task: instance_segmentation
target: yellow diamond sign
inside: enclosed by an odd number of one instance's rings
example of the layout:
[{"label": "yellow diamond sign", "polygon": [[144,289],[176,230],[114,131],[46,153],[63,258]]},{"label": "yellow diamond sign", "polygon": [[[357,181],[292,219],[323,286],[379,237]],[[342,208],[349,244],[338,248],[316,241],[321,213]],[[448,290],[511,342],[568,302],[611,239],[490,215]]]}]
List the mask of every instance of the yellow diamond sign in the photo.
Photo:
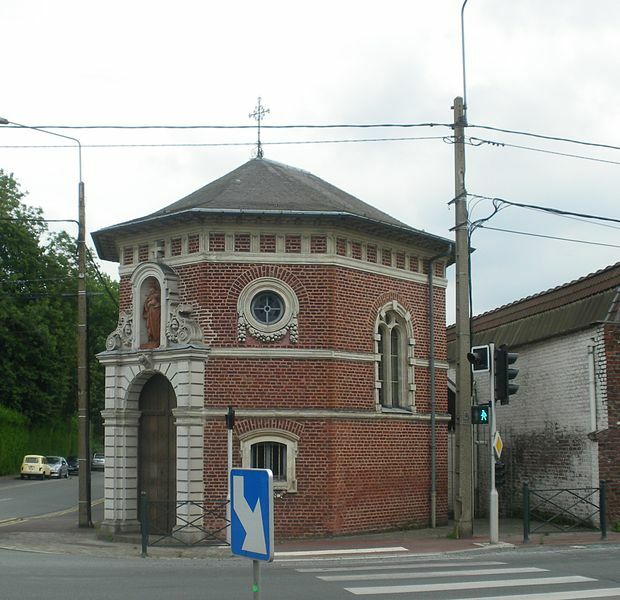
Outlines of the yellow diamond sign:
[{"label": "yellow diamond sign", "polygon": [[499,432],[495,432],[493,440],[493,446],[497,460],[501,457],[501,453],[503,448],[503,442],[502,440]]}]

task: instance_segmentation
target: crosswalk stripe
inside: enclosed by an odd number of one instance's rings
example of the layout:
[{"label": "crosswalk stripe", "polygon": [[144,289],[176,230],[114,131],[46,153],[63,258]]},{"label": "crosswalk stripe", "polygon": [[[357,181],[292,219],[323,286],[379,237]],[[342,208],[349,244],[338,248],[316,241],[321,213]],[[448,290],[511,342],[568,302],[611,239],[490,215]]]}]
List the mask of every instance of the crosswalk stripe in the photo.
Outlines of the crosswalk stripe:
[{"label": "crosswalk stripe", "polygon": [[524,594],[515,595],[471,598],[457,599],[460,600],[575,600],[610,597],[620,597],[620,588],[607,588],[603,589],[579,590],[560,592],[539,593],[522,595]]},{"label": "crosswalk stripe", "polygon": [[326,555],[353,554],[369,554],[393,552],[406,552],[409,550],[404,547],[375,547],[373,548],[343,549],[323,550],[291,551],[281,551],[275,552],[275,557],[315,556]]},{"label": "crosswalk stripe", "polygon": [[412,569],[445,568],[463,568],[475,566],[482,566],[505,565],[505,562],[493,561],[483,561],[477,562],[466,560],[462,560],[457,562],[402,562],[398,564],[381,565],[350,567],[328,567],[306,568],[300,568],[296,569],[297,572],[310,573],[348,571],[395,570],[407,568]]},{"label": "crosswalk stripe", "polygon": [[359,581],[405,579],[440,578],[467,576],[465,577],[475,576],[498,575],[533,573],[547,572],[547,569],[532,567],[519,567],[517,568],[476,569],[465,571],[435,571],[428,572],[373,573],[368,573],[348,575],[322,575],[317,578],[321,580],[334,582],[339,581]]},{"label": "crosswalk stripe", "polygon": [[457,582],[433,584],[415,584],[391,586],[381,586],[348,588],[344,588],[348,591],[356,595],[371,595],[409,593],[444,591],[472,589],[486,589],[498,587],[516,587],[540,585],[552,585],[587,582],[596,580],[588,577],[578,576],[565,576],[563,577],[531,578],[484,581]]}]

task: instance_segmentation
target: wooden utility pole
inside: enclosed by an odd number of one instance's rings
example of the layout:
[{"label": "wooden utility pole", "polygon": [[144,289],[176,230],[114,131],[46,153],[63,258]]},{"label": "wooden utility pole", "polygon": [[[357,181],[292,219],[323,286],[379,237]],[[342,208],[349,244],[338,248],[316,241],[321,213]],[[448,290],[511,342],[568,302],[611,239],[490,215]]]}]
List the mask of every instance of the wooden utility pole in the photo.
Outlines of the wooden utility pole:
[{"label": "wooden utility pole", "polygon": [[465,155],[464,134],[466,123],[465,110],[463,98],[457,97],[454,101],[455,175],[455,241],[456,263],[456,415],[455,431],[456,439],[456,470],[455,533],[458,538],[467,538],[473,536],[473,439],[471,419],[471,368],[467,356],[471,348],[470,331],[470,282],[468,221],[467,198],[465,184]]}]

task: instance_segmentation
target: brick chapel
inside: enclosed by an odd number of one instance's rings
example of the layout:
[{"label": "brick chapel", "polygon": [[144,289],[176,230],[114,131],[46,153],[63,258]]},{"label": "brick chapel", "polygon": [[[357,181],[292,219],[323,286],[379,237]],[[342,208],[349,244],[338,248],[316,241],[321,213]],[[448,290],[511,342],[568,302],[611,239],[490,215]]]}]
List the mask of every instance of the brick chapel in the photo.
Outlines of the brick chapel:
[{"label": "brick chapel", "polygon": [[135,531],[140,525],[140,495],[178,507],[154,516],[155,526],[167,532],[196,515],[197,507],[226,502],[229,453],[226,413],[233,407],[232,466],[270,468],[274,473],[276,537],[322,536],[428,525],[433,502],[439,523],[447,521],[447,371],[445,321],[446,267],[453,262],[453,242],[407,225],[305,171],[259,157],[155,213],[97,231],[92,235],[100,258],[120,263],[120,311],[117,329],[108,337],[106,350],[97,356],[106,371],[105,426],[105,503],[103,529],[116,532]]}]

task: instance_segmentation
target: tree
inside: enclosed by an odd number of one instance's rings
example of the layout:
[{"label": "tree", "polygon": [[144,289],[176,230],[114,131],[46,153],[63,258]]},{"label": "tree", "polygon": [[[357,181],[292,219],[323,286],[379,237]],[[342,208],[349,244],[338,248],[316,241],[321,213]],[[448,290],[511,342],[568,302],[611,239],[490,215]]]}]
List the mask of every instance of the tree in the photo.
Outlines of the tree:
[{"label": "tree", "polygon": [[[0,380],[0,403],[23,414],[33,426],[51,421],[64,421],[76,414],[76,358],[77,288],[76,241],[64,232],[50,235],[40,209],[21,204],[24,196],[14,178],[0,170],[0,349],[0,368],[3,376]],[[105,337],[115,328],[118,311],[116,307],[117,285],[108,277],[100,276],[95,261],[90,261],[87,271],[87,293],[91,307],[89,311],[89,370],[91,374],[90,388],[94,414],[97,418],[103,402],[103,370],[94,358],[94,354],[105,348]]]}]

